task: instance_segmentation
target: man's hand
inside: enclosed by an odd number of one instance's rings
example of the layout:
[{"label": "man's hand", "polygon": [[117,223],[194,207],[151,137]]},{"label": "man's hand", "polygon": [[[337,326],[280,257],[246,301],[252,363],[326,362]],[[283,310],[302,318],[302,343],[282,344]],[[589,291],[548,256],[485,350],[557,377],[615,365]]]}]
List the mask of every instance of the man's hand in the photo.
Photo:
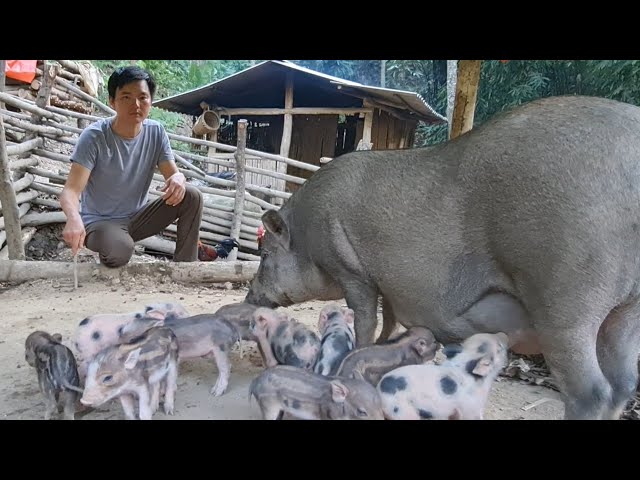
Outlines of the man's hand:
[{"label": "man's hand", "polygon": [[84,244],[86,233],[83,222],[79,216],[77,217],[73,217],[68,220],[63,231],[63,238],[67,244],[71,247],[73,256],[75,256],[77,252]]},{"label": "man's hand", "polygon": [[162,197],[169,206],[176,206],[181,203],[185,196],[186,190],[186,177],[181,172],[177,172],[168,178],[165,182],[165,185],[159,190],[166,193]]}]

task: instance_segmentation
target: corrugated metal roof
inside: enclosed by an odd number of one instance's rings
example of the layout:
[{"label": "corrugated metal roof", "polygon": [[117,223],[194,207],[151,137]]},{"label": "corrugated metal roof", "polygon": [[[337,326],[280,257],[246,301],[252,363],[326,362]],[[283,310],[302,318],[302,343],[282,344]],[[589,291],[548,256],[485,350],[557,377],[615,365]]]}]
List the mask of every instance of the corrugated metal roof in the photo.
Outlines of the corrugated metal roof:
[{"label": "corrugated metal roof", "polygon": [[[275,107],[282,107],[284,78],[287,71],[297,71],[312,82],[317,87],[313,102],[309,97],[301,100],[311,106],[351,107],[361,103],[361,97],[365,96],[384,105],[393,107],[419,120],[429,123],[446,123],[446,118],[439,114],[418,94],[414,92],[368,86],[315,71],[295,64],[289,61],[269,60],[256,65],[201,87],[153,102],[154,107],[196,116],[201,113],[200,103],[204,101],[210,104],[223,106],[228,108]],[[296,106],[298,106],[300,97],[296,94]]]}]

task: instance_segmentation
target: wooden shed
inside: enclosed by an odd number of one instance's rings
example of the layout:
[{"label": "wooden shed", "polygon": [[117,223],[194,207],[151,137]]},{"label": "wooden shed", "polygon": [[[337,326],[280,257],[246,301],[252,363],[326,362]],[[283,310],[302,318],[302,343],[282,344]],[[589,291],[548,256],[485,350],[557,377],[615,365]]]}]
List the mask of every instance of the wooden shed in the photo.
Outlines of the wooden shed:
[{"label": "wooden shed", "polygon": [[[418,93],[368,86],[328,75],[302,67],[288,61],[269,60],[197,89],[155,101],[153,105],[159,108],[192,116],[196,133],[205,139],[231,145],[236,145],[236,122],[240,119],[248,120],[247,148],[279,155],[314,165],[320,165],[323,157],[332,158],[357,149],[392,149],[412,147],[418,121],[431,124],[446,122],[446,118],[434,111]],[[307,179],[313,173],[282,162],[255,158],[247,160],[247,164]],[[270,182],[275,189],[292,193],[300,185],[287,181],[270,179],[262,175],[249,173],[246,181],[260,186]],[[219,167],[210,164],[209,172],[216,172]],[[216,150],[209,148],[209,156],[214,155]],[[215,113],[205,114],[206,109]]]}]

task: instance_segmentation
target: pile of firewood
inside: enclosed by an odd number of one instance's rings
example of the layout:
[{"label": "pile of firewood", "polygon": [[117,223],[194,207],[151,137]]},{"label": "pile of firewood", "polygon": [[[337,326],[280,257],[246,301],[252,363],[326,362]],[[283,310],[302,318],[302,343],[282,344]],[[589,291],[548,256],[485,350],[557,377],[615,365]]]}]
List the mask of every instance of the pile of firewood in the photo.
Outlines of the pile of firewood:
[{"label": "pile of firewood", "polygon": [[[0,91],[0,114],[4,127],[11,184],[17,203],[24,244],[28,243],[39,225],[67,222],[57,198],[68,175],[70,161],[68,154],[76,143],[79,135],[86,126],[101,117],[113,115],[114,111],[97,98],[102,84],[89,64],[60,60],[52,62],[39,62],[36,77],[30,84],[6,79],[4,92]],[[177,162],[181,171],[190,179],[199,179],[197,188],[205,194],[205,205],[200,234],[201,242],[213,244],[229,237],[234,219],[234,189],[240,180],[231,181],[210,176],[186,159],[195,156],[184,152],[175,151]],[[243,260],[258,260],[257,231],[261,224],[260,218],[265,208],[277,208],[258,196],[275,193],[267,188],[247,184],[244,194],[245,205],[240,217],[240,229],[236,238],[241,246],[236,258]],[[174,254],[176,225],[169,225],[163,234],[140,241],[140,245],[159,253]],[[7,258],[7,236],[0,206],[0,259]],[[148,194],[152,201],[161,193],[155,189],[164,179],[156,173]],[[55,162],[61,164],[57,172],[44,167],[44,163],[51,164]],[[171,138],[187,142],[194,139],[169,133]]]},{"label": "pile of firewood", "polygon": [[[78,62],[67,60],[58,60],[57,78],[49,94],[49,104],[53,106],[87,114],[93,113],[94,109],[92,103],[85,95],[97,97],[104,85],[102,77],[98,70],[88,62]],[[29,84],[9,78],[5,78],[5,92],[27,100],[35,102],[39,91],[43,84],[43,72],[44,62],[38,60],[35,79]]]}]

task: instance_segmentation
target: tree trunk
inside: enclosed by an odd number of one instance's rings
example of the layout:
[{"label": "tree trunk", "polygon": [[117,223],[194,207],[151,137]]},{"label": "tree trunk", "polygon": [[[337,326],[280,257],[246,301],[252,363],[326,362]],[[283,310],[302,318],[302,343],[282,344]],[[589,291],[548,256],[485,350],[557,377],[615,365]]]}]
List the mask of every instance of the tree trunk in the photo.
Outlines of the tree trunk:
[{"label": "tree trunk", "polygon": [[460,60],[458,63],[455,100],[450,133],[450,138],[453,139],[472,129],[473,125],[482,60]]}]

